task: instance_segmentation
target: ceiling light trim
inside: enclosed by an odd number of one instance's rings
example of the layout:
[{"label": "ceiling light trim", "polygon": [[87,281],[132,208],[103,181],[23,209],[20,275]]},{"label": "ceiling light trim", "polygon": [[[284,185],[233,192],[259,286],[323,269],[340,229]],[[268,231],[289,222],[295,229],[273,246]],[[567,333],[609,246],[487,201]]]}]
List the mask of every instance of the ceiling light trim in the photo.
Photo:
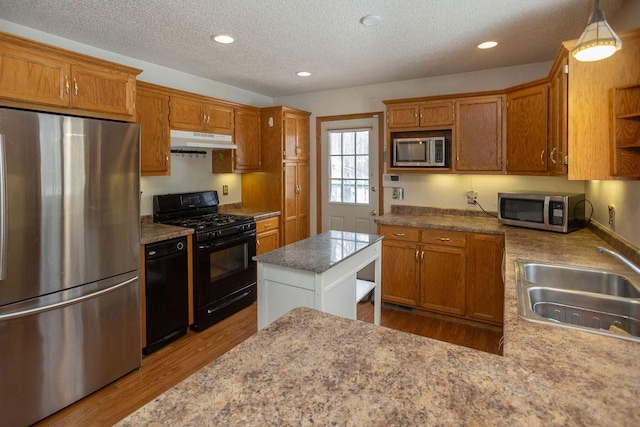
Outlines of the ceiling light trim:
[{"label": "ceiling light trim", "polygon": [[487,42],[483,42],[477,45],[477,48],[484,50],[493,48],[497,46],[498,44],[498,42],[494,41],[485,41]]},{"label": "ceiling light trim", "polygon": [[363,26],[370,27],[372,27],[377,25],[381,22],[382,18],[380,16],[376,15],[366,15],[362,17],[361,16],[360,22]]},{"label": "ceiling light trim", "polygon": [[234,38],[228,35],[220,34],[215,35],[211,36],[211,39],[220,44],[230,44],[234,42]]}]

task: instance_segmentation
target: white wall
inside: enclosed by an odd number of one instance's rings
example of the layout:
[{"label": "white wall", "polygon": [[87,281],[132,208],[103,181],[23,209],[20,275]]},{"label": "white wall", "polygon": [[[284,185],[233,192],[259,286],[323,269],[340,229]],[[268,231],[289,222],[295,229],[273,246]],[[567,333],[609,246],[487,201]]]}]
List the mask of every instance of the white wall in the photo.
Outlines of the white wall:
[{"label": "white wall", "polygon": [[[275,105],[286,105],[312,112],[311,121],[311,176],[315,178],[316,148],[315,117],[324,116],[379,111],[385,111],[383,100],[480,91],[497,90],[542,78],[547,76],[551,66],[550,61],[520,66],[397,82],[291,96],[273,99]],[[486,210],[496,210],[497,192],[513,190],[546,190],[576,192],[584,192],[584,181],[571,182],[562,177],[524,177],[493,175],[457,175],[403,174],[401,178],[405,189],[405,199],[401,201],[392,200],[390,188],[384,190],[384,211],[389,213],[391,204],[441,207],[467,209],[466,191],[473,188],[479,193],[479,201]],[[316,217],[316,186],[312,185],[311,229],[315,231]]]},{"label": "white wall", "polygon": [[[6,21],[0,19],[0,30],[5,32],[69,50],[144,70],[138,77],[138,80],[161,85],[239,103],[260,107],[272,105],[272,99],[266,96],[143,61],[56,36]],[[174,192],[183,192],[203,190],[218,190],[221,203],[234,203],[241,202],[241,179],[239,174],[212,174],[210,154],[206,159],[190,159],[172,155],[171,162],[172,174],[167,177],[141,177],[141,189],[143,193],[141,203],[141,215],[152,214],[152,195]],[[229,196],[222,196],[222,185],[229,185]]]}]

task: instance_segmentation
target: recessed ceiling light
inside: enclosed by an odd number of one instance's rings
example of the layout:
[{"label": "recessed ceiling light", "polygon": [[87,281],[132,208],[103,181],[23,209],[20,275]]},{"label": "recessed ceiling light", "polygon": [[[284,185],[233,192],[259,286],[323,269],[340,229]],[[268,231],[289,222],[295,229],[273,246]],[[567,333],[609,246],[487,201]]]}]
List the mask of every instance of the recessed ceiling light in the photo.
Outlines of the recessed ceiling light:
[{"label": "recessed ceiling light", "polygon": [[360,21],[361,24],[368,27],[377,25],[381,22],[382,18],[380,16],[374,15],[366,15],[361,18]]},{"label": "recessed ceiling light", "polygon": [[306,71],[300,71],[295,74],[298,76],[303,77],[307,77],[311,76],[311,73]]},{"label": "recessed ceiling light", "polygon": [[489,49],[494,47],[497,46],[498,43],[494,41],[488,41],[486,42],[480,43],[477,47],[480,49]]},{"label": "recessed ceiling light", "polygon": [[229,44],[234,42],[234,40],[231,36],[225,35],[215,35],[211,37],[215,42],[222,44]]}]

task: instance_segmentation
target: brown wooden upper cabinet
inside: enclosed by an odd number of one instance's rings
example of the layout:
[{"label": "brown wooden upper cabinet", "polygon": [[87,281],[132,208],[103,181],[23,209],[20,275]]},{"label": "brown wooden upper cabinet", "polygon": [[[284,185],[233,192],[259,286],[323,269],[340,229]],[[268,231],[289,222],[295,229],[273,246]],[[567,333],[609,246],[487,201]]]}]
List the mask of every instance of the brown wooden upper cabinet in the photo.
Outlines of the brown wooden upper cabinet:
[{"label": "brown wooden upper cabinet", "polygon": [[289,112],[285,111],[283,115],[284,117],[284,156],[283,160],[309,160],[309,118],[294,112]]},{"label": "brown wooden upper cabinet", "polygon": [[164,175],[170,175],[170,158],[169,95],[163,88],[139,82],[137,92],[136,105],[138,120],[142,130],[141,135],[141,175],[145,176]]},{"label": "brown wooden upper cabinet", "polygon": [[548,84],[544,82],[536,86],[507,93],[507,173],[547,174],[548,144]]},{"label": "brown wooden upper cabinet", "polygon": [[170,126],[174,129],[206,132],[224,134],[233,134],[234,126],[234,111],[233,107],[215,103],[199,97],[171,96],[170,101]]},{"label": "brown wooden upper cabinet", "polygon": [[503,147],[504,143],[503,122],[503,110],[504,96],[485,96],[460,99],[456,101],[456,108],[457,114],[455,127],[456,171],[472,171],[501,172],[503,168]]},{"label": "brown wooden upper cabinet", "polygon": [[[640,178],[640,134],[636,133],[633,138],[633,129],[640,129],[636,126],[640,119],[637,114],[640,109],[640,91],[632,89],[640,86],[640,29],[617,34],[622,39],[623,48],[607,59],[593,62],[580,62],[569,55],[568,146],[569,161],[568,168],[568,178],[578,180],[602,180],[617,177]],[[565,47],[569,50],[573,45],[566,42]],[[634,143],[629,143],[629,138],[636,139]],[[626,111],[635,117],[627,116]],[[625,137],[626,132],[632,132]]]},{"label": "brown wooden upper cabinet", "polygon": [[451,126],[454,121],[454,104],[452,100],[435,100],[426,102],[392,105],[387,106],[387,124],[388,128],[403,128],[422,127],[445,126]]},{"label": "brown wooden upper cabinet", "polygon": [[549,86],[549,142],[548,169],[551,174],[558,175],[567,175],[568,153],[568,135],[567,131],[568,113],[568,64],[567,53],[565,50],[564,54],[559,56],[552,68]]},{"label": "brown wooden upper cabinet", "polygon": [[233,169],[239,171],[256,171],[260,170],[261,164],[260,119],[260,112],[258,109],[246,108],[237,108],[235,112],[235,123],[234,142],[237,147],[235,155]]},{"label": "brown wooden upper cabinet", "polygon": [[135,119],[135,98],[136,76],[141,70],[82,55],[7,34],[0,33],[0,99],[3,105],[59,112],[71,109],[88,113],[85,115],[131,121]]}]

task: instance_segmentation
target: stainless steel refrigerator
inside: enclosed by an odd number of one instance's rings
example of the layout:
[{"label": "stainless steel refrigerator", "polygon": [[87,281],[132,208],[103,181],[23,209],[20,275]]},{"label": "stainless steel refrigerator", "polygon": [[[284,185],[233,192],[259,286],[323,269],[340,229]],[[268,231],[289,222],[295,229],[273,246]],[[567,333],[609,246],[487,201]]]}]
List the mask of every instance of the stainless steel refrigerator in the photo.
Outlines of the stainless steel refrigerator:
[{"label": "stainless steel refrigerator", "polygon": [[15,426],[31,424],[74,402],[140,366],[139,242],[140,225],[139,210],[139,125],[0,108],[0,424]]}]

